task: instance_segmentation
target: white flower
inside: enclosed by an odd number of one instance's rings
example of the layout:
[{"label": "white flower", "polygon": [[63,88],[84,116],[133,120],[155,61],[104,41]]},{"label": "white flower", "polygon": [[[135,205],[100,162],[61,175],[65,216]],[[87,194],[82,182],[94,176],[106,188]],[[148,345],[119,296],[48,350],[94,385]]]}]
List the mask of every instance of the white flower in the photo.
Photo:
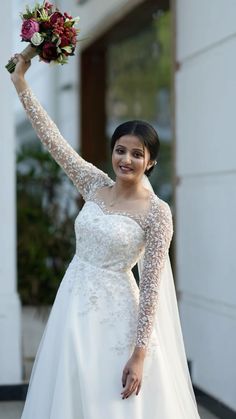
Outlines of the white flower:
[{"label": "white flower", "polygon": [[39,46],[44,40],[43,36],[38,32],[35,32],[33,36],[31,38],[31,43],[35,46]]}]

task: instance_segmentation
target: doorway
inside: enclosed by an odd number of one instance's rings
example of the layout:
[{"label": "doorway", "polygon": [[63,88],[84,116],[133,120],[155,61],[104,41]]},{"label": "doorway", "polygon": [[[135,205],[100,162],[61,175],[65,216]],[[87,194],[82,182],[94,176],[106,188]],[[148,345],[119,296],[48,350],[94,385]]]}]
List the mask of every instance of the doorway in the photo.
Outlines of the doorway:
[{"label": "doorway", "polygon": [[129,119],[143,119],[148,121],[157,129],[161,143],[161,152],[157,167],[150,179],[156,194],[172,205],[173,199],[172,170],[173,136],[171,126],[171,82],[172,78],[171,27],[171,13],[169,1],[148,0],[141,3],[99,39],[82,52],[81,63],[81,151],[84,158],[101,168],[113,177],[110,159],[110,138],[116,126]]}]

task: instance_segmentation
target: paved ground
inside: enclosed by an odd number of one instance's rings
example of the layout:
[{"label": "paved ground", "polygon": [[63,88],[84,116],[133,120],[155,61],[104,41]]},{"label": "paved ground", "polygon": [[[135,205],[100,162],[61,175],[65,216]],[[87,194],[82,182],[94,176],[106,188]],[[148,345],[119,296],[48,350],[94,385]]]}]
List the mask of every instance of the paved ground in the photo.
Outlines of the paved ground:
[{"label": "paved ground", "polygon": [[[23,403],[19,402],[1,402],[0,405],[0,419],[20,419],[23,407]],[[199,406],[199,411],[201,418],[202,419],[218,419],[217,417],[208,412],[203,408]]]},{"label": "paved ground", "polygon": [[[218,419],[218,417],[216,417],[216,416],[212,414],[207,411],[206,410],[206,409],[201,407],[200,405],[199,408],[199,412],[201,419]],[[1,419],[1,416],[0,418]]]},{"label": "paved ground", "polygon": [[23,403],[19,402],[1,402],[0,405],[0,419],[20,419],[20,416],[22,412],[23,407]]}]

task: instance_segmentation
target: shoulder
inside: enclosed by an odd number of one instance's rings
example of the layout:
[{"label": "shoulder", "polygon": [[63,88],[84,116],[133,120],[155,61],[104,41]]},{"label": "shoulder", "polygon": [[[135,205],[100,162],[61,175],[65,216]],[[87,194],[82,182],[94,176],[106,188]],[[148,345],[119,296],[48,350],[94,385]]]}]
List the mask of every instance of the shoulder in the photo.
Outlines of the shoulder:
[{"label": "shoulder", "polygon": [[153,194],[152,197],[152,204],[150,210],[150,215],[153,221],[155,220],[157,221],[161,221],[162,218],[172,219],[172,215],[170,207],[168,203],[161,199],[155,194]]},{"label": "shoulder", "polygon": [[102,188],[111,186],[114,182],[108,175],[100,169],[95,166],[91,163],[86,161],[87,165],[87,176],[85,180],[87,180],[87,188],[85,196],[84,195],[85,200],[91,199],[96,191]]},{"label": "shoulder", "polygon": [[156,232],[158,229],[158,231],[163,230],[168,231],[171,235],[173,232],[173,226],[172,215],[170,207],[168,203],[161,199],[156,195],[153,193],[151,201],[151,205],[148,217],[147,218],[146,228],[150,233],[150,230]]}]

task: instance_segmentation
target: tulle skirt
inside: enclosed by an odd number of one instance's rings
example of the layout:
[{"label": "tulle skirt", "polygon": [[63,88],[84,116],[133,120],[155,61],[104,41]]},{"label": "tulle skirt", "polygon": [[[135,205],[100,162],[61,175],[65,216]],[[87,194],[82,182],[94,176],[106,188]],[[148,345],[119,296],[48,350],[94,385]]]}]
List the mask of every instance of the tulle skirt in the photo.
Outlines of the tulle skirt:
[{"label": "tulle skirt", "polygon": [[[125,347],[121,350],[116,350],[114,343],[118,336],[126,336],[129,332],[129,322],[123,321],[112,327],[110,323],[100,321],[96,311],[89,311],[82,315],[78,315],[78,293],[68,292],[66,284],[73,283],[75,272],[80,275],[79,260],[76,255],[68,268],[58,291],[36,358],[31,377],[27,398],[21,419],[194,419],[199,417],[190,384],[181,370],[178,378],[172,368],[172,361],[161,344],[162,340],[158,326],[158,314],[154,328],[152,339],[152,349],[145,359],[144,371],[141,391],[138,396],[133,395],[123,400],[121,396],[122,386],[122,371],[132,352],[129,346]],[[132,293],[126,296],[127,304],[134,304]],[[99,309],[108,310],[105,300]],[[85,266],[81,274],[85,275]],[[159,316],[165,314],[160,311]],[[91,276],[91,266],[89,271]]]}]

